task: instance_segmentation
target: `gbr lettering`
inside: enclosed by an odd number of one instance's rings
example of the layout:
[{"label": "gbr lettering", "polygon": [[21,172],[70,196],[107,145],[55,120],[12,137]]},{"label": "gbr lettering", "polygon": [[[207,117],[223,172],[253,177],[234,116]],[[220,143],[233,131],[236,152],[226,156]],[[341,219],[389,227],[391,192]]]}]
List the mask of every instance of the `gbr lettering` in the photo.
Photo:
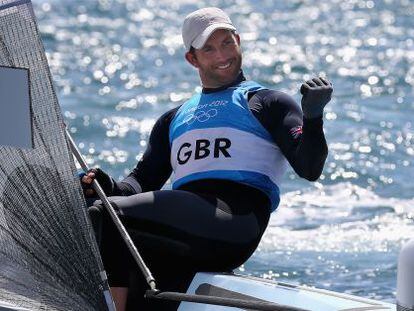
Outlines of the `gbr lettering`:
[{"label": "gbr lettering", "polygon": [[227,158],[231,157],[231,156],[228,150],[231,146],[231,141],[227,138],[217,138],[212,141],[205,139],[197,139],[193,145],[187,141],[183,143],[178,150],[177,155],[177,160],[180,165],[186,164],[191,158],[193,156],[194,160],[199,160],[211,156],[218,159],[221,155]]}]

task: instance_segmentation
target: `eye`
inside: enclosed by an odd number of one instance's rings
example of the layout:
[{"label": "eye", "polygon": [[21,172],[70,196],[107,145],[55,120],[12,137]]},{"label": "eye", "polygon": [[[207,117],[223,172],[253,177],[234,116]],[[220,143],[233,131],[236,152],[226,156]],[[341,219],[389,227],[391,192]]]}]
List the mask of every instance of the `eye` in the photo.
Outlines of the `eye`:
[{"label": "eye", "polygon": [[211,52],[212,50],[213,49],[209,46],[206,46],[202,48],[203,52]]},{"label": "eye", "polygon": [[223,44],[225,46],[230,46],[234,44],[234,40],[230,39],[228,39],[224,41]]}]

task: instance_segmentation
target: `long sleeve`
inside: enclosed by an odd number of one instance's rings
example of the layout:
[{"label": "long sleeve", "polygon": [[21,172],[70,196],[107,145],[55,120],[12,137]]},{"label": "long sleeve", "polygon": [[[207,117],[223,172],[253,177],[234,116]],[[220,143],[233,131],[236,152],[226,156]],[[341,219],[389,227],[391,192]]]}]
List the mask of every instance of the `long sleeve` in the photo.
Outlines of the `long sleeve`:
[{"label": "long sleeve", "polygon": [[259,121],[268,131],[287,159],[294,170],[298,175],[311,181],[317,180],[321,174],[328,152],[327,146],[323,130],[323,122],[322,117],[313,119],[304,119],[300,108],[293,98],[284,93],[271,90],[262,90],[250,97],[249,105],[252,112]]},{"label": "long sleeve", "polygon": [[138,162],[136,166],[125,179],[117,183],[116,187],[119,189],[121,195],[130,195],[143,192],[158,190],[163,186],[173,171],[170,162],[169,126],[172,119],[178,109],[178,106],[162,115],[156,122],[151,132],[146,151],[145,151],[143,156]]}]

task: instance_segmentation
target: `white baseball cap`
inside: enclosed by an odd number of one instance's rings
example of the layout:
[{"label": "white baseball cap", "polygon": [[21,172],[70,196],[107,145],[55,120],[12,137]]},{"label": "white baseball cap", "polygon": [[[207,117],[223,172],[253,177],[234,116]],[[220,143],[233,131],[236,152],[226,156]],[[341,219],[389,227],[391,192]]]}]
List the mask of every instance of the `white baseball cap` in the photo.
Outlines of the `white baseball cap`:
[{"label": "white baseball cap", "polygon": [[236,30],[227,14],[219,8],[213,7],[206,8],[200,9],[191,13],[185,18],[182,29],[182,38],[187,52],[193,47],[197,49],[202,48],[213,32],[218,29],[226,29],[234,31]]}]

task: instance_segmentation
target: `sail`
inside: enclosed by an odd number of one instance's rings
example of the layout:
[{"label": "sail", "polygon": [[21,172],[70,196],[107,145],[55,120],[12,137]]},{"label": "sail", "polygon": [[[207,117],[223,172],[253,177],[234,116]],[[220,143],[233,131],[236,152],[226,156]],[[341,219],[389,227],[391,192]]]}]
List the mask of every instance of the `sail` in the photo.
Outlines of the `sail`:
[{"label": "sail", "polygon": [[[45,54],[30,1],[24,0],[0,0],[0,67],[14,72],[20,77],[22,94],[27,93],[30,121],[11,121],[9,133],[3,126],[0,137],[9,138],[21,131],[28,133],[30,139],[26,139],[22,145],[0,144],[0,301],[31,310],[107,310],[103,292],[108,287],[98,249],[87,213],[86,205],[76,172],[76,168],[65,137],[64,125]],[[8,102],[17,98],[24,100],[20,93],[15,91],[17,85],[12,82],[13,88],[0,88],[0,115]],[[27,87],[24,82],[24,72],[27,72]],[[17,113],[8,111],[14,118]],[[21,130],[24,125],[28,130]]]}]

